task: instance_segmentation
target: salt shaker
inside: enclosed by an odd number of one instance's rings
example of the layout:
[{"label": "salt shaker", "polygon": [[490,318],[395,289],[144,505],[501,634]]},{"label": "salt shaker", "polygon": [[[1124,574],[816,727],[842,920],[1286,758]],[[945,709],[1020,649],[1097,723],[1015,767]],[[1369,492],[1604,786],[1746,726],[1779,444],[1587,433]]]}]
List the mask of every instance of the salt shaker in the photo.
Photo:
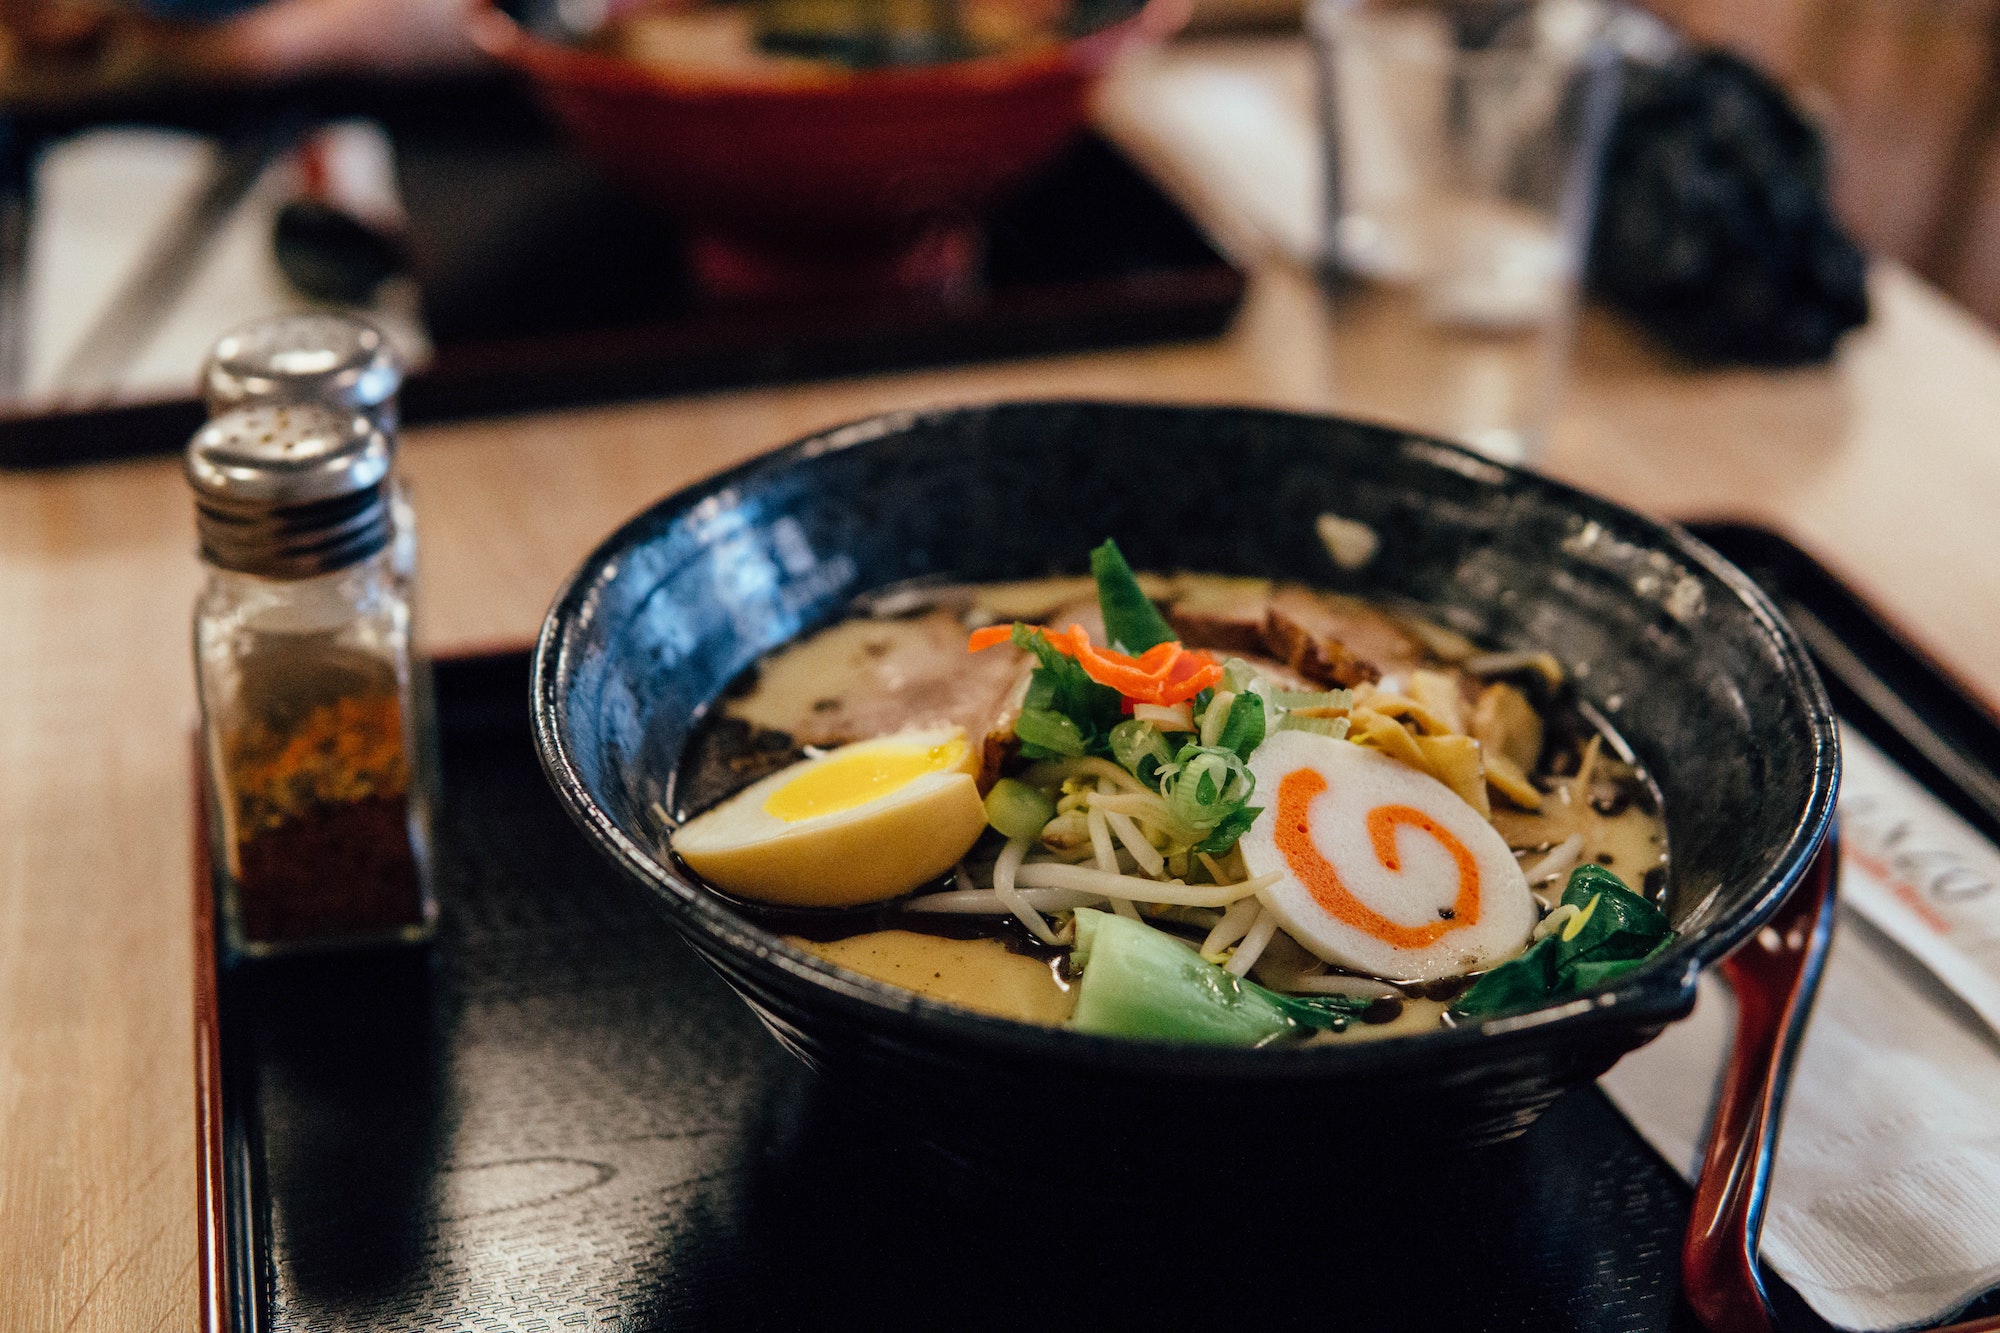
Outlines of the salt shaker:
[{"label": "salt shaker", "polygon": [[223,412],[196,434],[185,455],[208,582],[196,606],[194,637],[225,944],[234,954],[256,956],[338,946],[421,941],[433,932],[436,913],[428,862],[436,786],[434,728],[404,585],[394,568],[387,486],[392,449],[369,416],[298,403]]},{"label": "salt shaker", "polygon": [[[262,318],[229,331],[214,344],[201,373],[202,393],[211,418],[242,407],[287,404],[318,404],[341,414],[358,413],[368,416],[395,452],[399,422],[399,395],[404,378],[403,364],[385,334],[378,327],[351,316],[325,313],[293,313]],[[406,481],[393,469],[387,491],[393,530],[393,563],[409,597],[413,591],[416,556],[416,520]]]},{"label": "salt shaker", "polygon": [[202,392],[211,416],[236,408],[275,403],[317,403],[333,410],[365,414],[388,436],[397,429],[397,401],[404,369],[385,335],[372,324],[344,315],[306,313],[278,315],[257,320],[225,333],[213,347],[202,372]]}]

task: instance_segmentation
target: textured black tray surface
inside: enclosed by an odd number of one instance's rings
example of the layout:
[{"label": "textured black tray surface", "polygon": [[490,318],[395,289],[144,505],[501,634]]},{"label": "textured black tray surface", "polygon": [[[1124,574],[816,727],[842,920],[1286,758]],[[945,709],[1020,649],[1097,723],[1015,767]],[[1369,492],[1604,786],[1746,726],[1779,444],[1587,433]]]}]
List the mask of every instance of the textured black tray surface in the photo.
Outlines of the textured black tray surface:
[{"label": "textured black tray surface", "polygon": [[[438,842],[443,930],[429,954],[240,969],[222,981],[226,1122],[243,1158],[231,1182],[231,1250],[239,1273],[234,1328],[299,1329],[1019,1328],[1255,1328],[1643,1330],[1694,1328],[1676,1281],[1688,1190],[1593,1087],[1569,1094],[1521,1140],[1474,1155],[1373,1161],[1367,1129],[1328,1107],[1326,1136],[1356,1149],[1334,1177],[1301,1177],[1273,1142],[1268,1180],[1207,1172],[1201,1141],[1161,1168],[1164,1194],[1141,1203],[1078,1195],[1064,1165],[1119,1134],[1119,1125],[1081,1124],[1002,1182],[969,1175],[806,1072],[592,853],[546,789],[527,737],[525,658],[506,656],[443,664],[439,681],[448,798]],[[1786,1329],[1825,1327],[1786,1295]],[[1216,1137],[1257,1135],[1242,1124],[1215,1126]]]},{"label": "textured black tray surface", "polygon": [[[438,356],[404,392],[403,417],[412,424],[632,397],[1214,335],[1225,327],[1242,299],[1244,281],[1177,206],[1102,139],[1090,135],[1001,203],[988,220],[980,279],[953,297],[794,302],[745,309],[706,305],[690,289],[677,233],[648,206],[610,182],[572,151],[512,83],[484,79],[418,89],[340,85],[260,98],[122,107],[119,119],[227,133],[284,110],[316,115],[368,114],[385,123],[396,143],[414,271]],[[51,466],[179,448],[201,419],[193,400],[0,419],[0,467]],[[81,126],[51,121],[26,125],[23,134],[46,139]]]},{"label": "textured black tray surface", "polygon": [[[1320,1323],[1337,1311],[1357,1328],[1632,1329],[1669,1327],[1685,1189],[1594,1090],[1570,1097],[1523,1141],[1483,1155],[1298,1189],[1203,1176],[1201,1143],[1162,1170],[1186,1177],[1187,1198],[1139,1205],[1074,1197],[1063,1164],[1119,1128],[1084,1125],[1005,1185],[974,1178],[875,1123],[807,1073],[581,840],[545,786],[527,740],[525,659],[501,658],[442,670],[448,802],[440,838],[443,928],[433,959],[345,960],[241,972],[224,985],[224,1024],[262,1112],[271,1328],[568,1328],[782,1328],[824,1323],[1015,1328],[1056,1318],[1072,1327],[1176,1327],[1193,1309],[1242,1327]],[[1328,1135],[1367,1139],[1329,1107]]]}]

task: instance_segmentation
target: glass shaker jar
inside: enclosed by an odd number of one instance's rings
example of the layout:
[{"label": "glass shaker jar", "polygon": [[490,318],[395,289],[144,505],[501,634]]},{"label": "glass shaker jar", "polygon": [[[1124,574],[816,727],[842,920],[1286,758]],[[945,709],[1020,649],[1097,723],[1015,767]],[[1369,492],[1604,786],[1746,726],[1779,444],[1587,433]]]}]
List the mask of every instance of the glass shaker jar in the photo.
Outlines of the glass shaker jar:
[{"label": "glass shaker jar", "polygon": [[256,956],[337,946],[420,941],[433,933],[436,911],[429,878],[429,837],[436,787],[428,692],[417,687],[425,667],[413,643],[409,602],[394,568],[388,502],[390,444],[369,417],[309,404],[239,408],[220,415],[195,435],[185,458],[208,581],[196,607],[194,635],[225,943],[234,954]]},{"label": "glass shaker jar", "polygon": [[366,414],[387,440],[393,459],[387,493],[392,519],[393,562],[409,596],[414,584],[416,552],[415,514],[404,478],[392,467],[399,426],[399,393],[405,377],[402,362],[382,329],[352,316],[326,313],[289,313],[262,318],[229,331],[215,343],[202,370],[202,394],[212,418],[241,407],[314,403],[340,414]]}]

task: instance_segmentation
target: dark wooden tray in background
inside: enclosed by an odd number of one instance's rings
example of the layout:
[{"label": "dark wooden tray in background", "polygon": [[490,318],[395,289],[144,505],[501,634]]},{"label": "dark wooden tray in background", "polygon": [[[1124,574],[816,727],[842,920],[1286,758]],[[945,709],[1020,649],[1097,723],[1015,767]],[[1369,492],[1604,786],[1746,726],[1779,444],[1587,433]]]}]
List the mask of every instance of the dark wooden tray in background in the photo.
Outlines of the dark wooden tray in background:
[{"label": "dark wooden tray in background", "polygon": [[[549,793],[529,745],[524,652],[441,662],[438,677],[447,796],[436,847],[443,927],[430,951],[240,967],[217,976],[207,866],[197,867],[198,1027],[204,1330],[684,1328],[1307,1328],[1524,1331],[1693,1329],[1676,1273],[1689,1190],[1594,1087],[1573,1091],[1521,1140],[1468,1157],[1359,1166],[1351,1179],[1306,1185],[1287,1179],[1281,1143],[1268,1181],[1207,1177],[1200,1142],[1161,1170],[1184,1188],[1143,1205],[1079,1195],[1063,1166],[1119,1127],[1083,1124],[1004,1184],[976,1176],[920,1147],[803,1069],[588,847]],[[1788,612],[1825,630],[1812,641],[1845,716],[1991,833],[2000,815],[1925,754],[1958,756],[1991,782],[2000,725],[1866,607],[1798,550],[1759,529],[1710,525],[1700,533],[1764,581]],[[1774,1283],[1787,1331],[1827,1329],[1782,1283]],[[1330,1105],[1327,1133],[1367,1138]],[[1871,706],[1887,689],[1907,706],[1899,714]]]},{"label": "dark wooden tray in background", "polygon": [[[410,424],[753,384],[1213,336],[1227,327],[1244,294],[1244,280],[1182,211],[1105,140],[1088,135],[991,215],[980,281],[962,294],[734,307],[704,303],[690,290],[675,229],[572,152],[517,87],[501,80],[480,79],[427,88],[330,86],[285,96],[103,108],[95,116],[229,133],[263,116],[368,114],[383,122],[395,141],[416,279],[438,355],[408,383],[402,411]],[[0,467],[47,467],[179,449],[201,421],[199,407],[190,399],[100,409],[0,417]],[[17,138],[28,146],[92,123],[92,116],[23,120]]]}]

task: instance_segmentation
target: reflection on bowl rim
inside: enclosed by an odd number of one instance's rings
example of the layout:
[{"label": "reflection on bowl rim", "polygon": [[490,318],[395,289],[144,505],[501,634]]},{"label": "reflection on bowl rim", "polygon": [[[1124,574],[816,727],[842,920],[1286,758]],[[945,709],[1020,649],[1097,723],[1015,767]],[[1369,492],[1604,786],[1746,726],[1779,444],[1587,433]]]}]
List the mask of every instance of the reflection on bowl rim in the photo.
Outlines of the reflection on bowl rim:
[{"label": "reflection on bowl rim", "polygon": [[1192,13],[1192,0],[1145,0],[1133,14],[1083,35],[1019,50],[933,64],[848,70],[831,62],[813,70],[715,71],[676,68],[552,41],[535,33],[498,8],[497,0],[472,0],[463,20],[470,39],[493,60],[560,83],[589,85],[599,91],[660,94],[680,98],[807,101],[862,92],[887,95],[980,91],[995,92],[1053,77],[1098,73],[1127,46],[1161,41],[1184,27]]},{"label": "reflection on bowl rim", "polygon": [[1747,603],[1803,689],[1814,731],[1815,768],[1806,806],[1755,897],[1688,947],[1681,936],[1667,956],[1618,978],[1609,988],[1542,1009],[1378,1040],[1253,1048],[1190,1044],[1081,1033],[962,1009],[833,964],[749,919],[677,862],[630,838],[589,793],[555,719],[566,704],[554,694],[568,626],[579,604],[636,531],[683,517],[698,506],[761,476],[831,453],[894,438],[924,419],[1007,406],[1110,406],[1238,410],[1220,406],[1054,399],[891,412],[828,428],[684,487],[642,509],[599,543],[562,584],[547,614],[534,650],[530,694],[536,747],[545,774],[573,819],[619,866],[662,898],[676,927],[806,984],[850,1016],[912,1032],[961,1038],[992,1054],[1062,1061],[1066,1066],[1187,1078],[1292,1082],[1413,1065],[1450,1066],[1458,1053],[1488,1056],[1541,1041],[1541,1030],[1556,1024],[1575,1038],[1602,1027],[1664,1026],[1691,1011],[1697,976],[1762,926],[1808,870],[1832,827],[1840,766],[1835,714],[1807,650],[1763,591],[1750,578],[1686,531],[1537,473],[1495,462],[1460,445],[1357,419],[1257,408],[1256,413],[1312,421],[1337,420],[1392,432],[1466,474],[1517,475],[1575,509],[1609,509],[1656,533],[1660,541]]}]

